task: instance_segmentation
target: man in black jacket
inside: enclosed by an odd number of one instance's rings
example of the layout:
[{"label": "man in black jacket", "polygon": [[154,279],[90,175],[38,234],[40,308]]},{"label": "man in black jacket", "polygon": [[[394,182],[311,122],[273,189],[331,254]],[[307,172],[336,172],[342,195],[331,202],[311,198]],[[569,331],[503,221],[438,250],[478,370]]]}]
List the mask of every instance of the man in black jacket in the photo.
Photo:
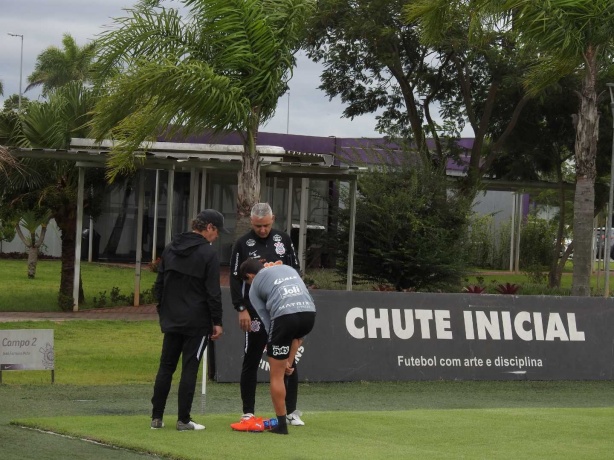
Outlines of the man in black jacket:
[{"label": "man in black jacket", "polygon": [[[254,416],[257,381],[257,373],[267,341],[267,334],[258,315],[249,302],[249,286],[241,277],[239,271],[240,265],[247,259],[257,259],[263,263],[279,262],[292,267],[300,273],[300,266],[290,236],[283,232],[272,228],[274,221],[272,209],[268,203],[256,203],[251,210],[251,230],[236,241],[231,254],[231,267],[230,286],[232,301],[239,317],[239,326],[245,333],[245,345],[240,382],[241,395],[243,407],[243,416],[239,422],[230,425],[235,431],[259,431],[252,425],[260,423],[259,418]],[[293,362],[294,371],[286,377],[286,406],[289,425],[305,425],[300,418],[301,412],[296,410],[298,386],[298,373]]]},{"label": "man in black jacket", "polygon": [[212,209],[206,209],[198,214],[192,222],[192,232],[177,234],[162,253],[154,289],[158,304],[161,330],[164,334],[160,363],[154,387],[151,429],[164,428],[163,416],[174,373],[181,354],[182,358],[182,369],[178,392],[178,420],[176,426],[178,431],[195,430],[204,430],[205,426],[192,421],[190,414],[195,390],[199,364],[208,343],[208,339],[216,340],[222,335],[222,310],[220,280],[220,266],[217,253],[211,246],[221,231],[228,233],[224,226],[224,219],[222,214]]}]

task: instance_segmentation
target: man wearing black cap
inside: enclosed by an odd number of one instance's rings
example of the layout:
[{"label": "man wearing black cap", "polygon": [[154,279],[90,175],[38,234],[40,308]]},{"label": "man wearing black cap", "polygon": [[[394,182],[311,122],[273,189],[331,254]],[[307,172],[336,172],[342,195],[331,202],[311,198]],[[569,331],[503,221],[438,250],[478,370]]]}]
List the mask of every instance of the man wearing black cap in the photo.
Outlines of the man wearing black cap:
[{"label": "man wearing black cap", "polygon": [[162,253],[154,286],[154,293],[159,302],[158,308],[161,330],[164,334],[161,356],[152,399],[152,416],[151,429],[164,428],[163,416],[174,372],[177,366],[180,356],[182,356],[182,369],[178,392],[178,418],[176,426],[178,431],[195,430],[204,430],[205,426],[192,421],[190,414],[195,390],[199,364],[207,345],[208,339],[217,340],[222,335],[222,310],[220,280],[220,266],[217,253],[210,245],[218,238],[220,231],[229,233],[224,227],[224,216],[214,209],[206,209],[198,214],[192,222],[192,231],[176,235]]}]

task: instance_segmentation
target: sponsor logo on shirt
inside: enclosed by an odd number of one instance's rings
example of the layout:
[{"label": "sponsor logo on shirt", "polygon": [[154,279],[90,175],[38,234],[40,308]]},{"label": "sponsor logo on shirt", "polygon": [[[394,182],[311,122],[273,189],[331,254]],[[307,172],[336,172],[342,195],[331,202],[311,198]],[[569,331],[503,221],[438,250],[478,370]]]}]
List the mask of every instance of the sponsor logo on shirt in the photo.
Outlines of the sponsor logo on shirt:
[{"label": "sponsor logo on shirt", "polygon": [[288,285],[286,286],[281,286],[281,287],[277,289],[282,299],[285,298],[301,295],[301,287],[298,285]]},{"label": "sponsor logo on shirt", "polygon": [[253,239],[249,239],[246,241],[246,245],[250,247],[254,246],[256,243],[257,242]]},{"label": "sponsor logo on shirt", "polygon": [[312,303],[305,301],[299,301],[297,302],[290,302],[285,304],[279,308],[280,311],[285,309],[288,308],[293,308],[301,310],[311,310],[312,304]]},{"label": "sponsor logo on shirt", "polygon": [[277,234],[273,236],[273,240],[276,242],[280,242],[282,239],[281,235]]},{"label": "sponsor logo on shirt", "polygon": [[286,281],[299,278],[297,277],[299,276],[291,276],[289,277],[279,278],[275,280],[274,281],[274,285],[278,285]]}]

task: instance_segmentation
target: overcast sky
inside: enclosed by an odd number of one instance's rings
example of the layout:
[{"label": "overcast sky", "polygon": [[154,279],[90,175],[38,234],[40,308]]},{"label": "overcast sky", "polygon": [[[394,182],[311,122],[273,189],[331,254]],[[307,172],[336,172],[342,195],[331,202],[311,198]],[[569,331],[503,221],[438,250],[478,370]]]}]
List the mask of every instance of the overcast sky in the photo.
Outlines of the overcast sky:
[{"label": "overcast sky", "polygon": [[[131,0],[2,0],[0,14],[0,77],[4,87],[4,97],[0,95],[0,108],[6,97],[19,93],[19,86],[21,38],[8,35],[8,33],[23,35],[23,66],[22,91],[25,91],[27,77],[33,72],[37,56],[49,46],[61,47],[62,34],[70,32],[80,47],[91,40],[107,26],[112,23],[112,18],[125,16],[124,8],[133,6],[136,2]],[[342,117],[343,105],[339,100],[329,101],[326,95],[318,89],[321,67],[302,57],[290,83],[290,96],[283,96],[280,100],[276,115],[261,131],[269,132],[324,136],[351,137],[381,137],[375,130],[375,115],[358,117],[352,121]],[[34,100],[39,96],[40,90],[31,90],[22,95]]]}]

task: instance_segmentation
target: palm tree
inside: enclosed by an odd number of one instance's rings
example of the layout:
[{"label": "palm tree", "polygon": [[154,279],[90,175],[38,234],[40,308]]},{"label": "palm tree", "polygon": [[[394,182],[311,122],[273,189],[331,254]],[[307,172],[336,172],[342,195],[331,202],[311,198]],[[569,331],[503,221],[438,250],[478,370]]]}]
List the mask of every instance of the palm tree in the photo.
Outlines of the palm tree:
[{"label": "palm tree", "polygon": [[478,0],[480,9],[492,11],[493,5],[510,27],[516,30],[522,43],[537,50],[540,57],[531,71],[527,73],[526,86],[530,93],[535,94],[567,75],[576,74],[581,78],[581,86],[577,92],[579,101],[577,115],[575,148],[576,186],[574,204],[574,257],[572,295],[590,296],[591,256],[595,194],[596,158],[599,123],[597,78],[602,70],[611,65],[611,57],[614,50],[614,11],[611,0],[508,0],[501,2]]},{"label": "palm tree", "polygon": [[69,34],[64,34],[62,39],[63,49],[53,46],[49,47],[38,55],[34,71],[27,79],[28,83],[25,92],[35,87],[42,85],[42,95],[46,96],[51,89],[61,87],[72,81],[77,81],[88,82],[92,80],[93,70],[93,60],[96,50],[96,46],[95,42],[91,42],[81,47],[78,46],[74,38]]},{"label": "palm tree", "polygon": [[[59,304],[65,310],[73,307],[72,292],[73,287],[76,237],[76,229],[77,169],[74,162],[33,158],[22,158],[15,164],[15,159],[10,154],[0,155],[0,168],[4,167],[4,174],[0,175],[0,218],[6,220],[15,219],[30,210],[37,210],[38,215],[43,215],[48,211],[61,230],[62,247],[61,252],[62,265],[59,292]],[[0,144],[12,147],[68,148],[71,137],[87,137],[88,131],[89,112],[93,106],[93,93],[80,82],[73,82],[50,92],[48,101],[31,103],[28,110],[21,118],[10,112],[0,113]],[[88,207],[92,204],[90,196],[83,205]],[[83,293],[81,287],[79,297],[83,300]]]},{"label": "palm tree", "polygon": [[[37,264],[38,260],[39,250],[44,241],[51,213],[47,210],[42,215],[38,215],[34,210],[29,210],[22,214],[19,224],[14,227],[23,244],[28,248],[28,278],[32,279],[35,278]],[[36,230],[41,227],[40,234],[36,234]],[[28,233],[24,234],[22,227],[26,229]]]},{"label": "palm tree", "polygon": [[[133,154],[145,140],[152,140],[162,133],[186,135],[211,130],[215,132],[230,131],[240,133],[243,142],[242,167],[238,174],[237,214],[238,220],[236,231],[242,233],[249,224],[249,211],[260,195],[259,155],[256,147],[259,126],[273,116],[279,98],[285,91],[295,62],[294,53],[299,46],[303,28],[314,2],[310,0],[182,0],[189,14],[185,20],[177,9],[158,8],[155,1],[143,1],[134,10],[130,10],[131,16],[116,20],[117,28],[103,33],[99,41],[101,48],[98,60],[103,77],[113,76],[105,85],[105,94],[95,108],[94,133],[98,139],[112,136],[117,142],[110,154],[108,178],[112,181],[119,173],[134,170],[136,160]],[[119,75],[115,69],[127,69]]]}]

